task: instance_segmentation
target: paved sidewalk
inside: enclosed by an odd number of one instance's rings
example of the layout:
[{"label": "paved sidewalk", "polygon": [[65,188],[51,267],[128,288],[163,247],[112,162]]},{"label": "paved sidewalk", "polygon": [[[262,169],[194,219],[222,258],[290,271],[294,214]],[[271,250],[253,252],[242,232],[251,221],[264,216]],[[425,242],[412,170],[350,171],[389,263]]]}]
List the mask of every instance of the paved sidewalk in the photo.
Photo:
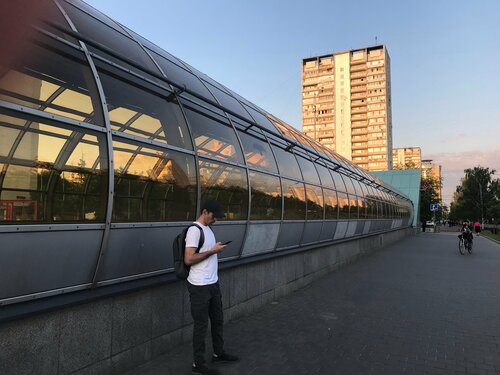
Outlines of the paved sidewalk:
[{"label": "paved sidewalk", "polygon": [[[459,255],[455,233],[420,233],[333,273],[296,292],[265,307],[256,314],[231,322],[225,327],[226,349],[242,358],[237,364],[216,365],[221,374],[289,375],[297,374],[492,374],[500,372],[500,245],[480,237],[476,239],[473,254]],[[162,356],[128,373],[152,375],[163,374],[182,375],[191,373],[191,345],[187,343],[168,354]]]}]

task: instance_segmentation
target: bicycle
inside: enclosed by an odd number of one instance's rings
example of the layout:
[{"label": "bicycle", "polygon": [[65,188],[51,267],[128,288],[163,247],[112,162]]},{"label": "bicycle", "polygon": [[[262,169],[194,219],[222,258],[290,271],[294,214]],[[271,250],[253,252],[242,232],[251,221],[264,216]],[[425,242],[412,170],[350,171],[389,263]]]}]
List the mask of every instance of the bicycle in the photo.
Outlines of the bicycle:
[{"label": "bicycle", "polygon": [[466,248],[470,255],[472,252],[472,241],[467,240],[467,238],[464,238],[463,234],[462,234],[458,236],[459,238],[459,251],[461,255],[464,255],[465,254],[465,250]]}]

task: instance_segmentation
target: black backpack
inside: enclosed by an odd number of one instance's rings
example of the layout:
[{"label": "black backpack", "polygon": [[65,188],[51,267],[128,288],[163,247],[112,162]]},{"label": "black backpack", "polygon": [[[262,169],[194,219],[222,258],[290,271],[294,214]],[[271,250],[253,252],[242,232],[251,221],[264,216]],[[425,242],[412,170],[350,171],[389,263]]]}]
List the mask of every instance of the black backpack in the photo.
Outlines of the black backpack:
[{"label": "black backpack", "polygon": [[186,236],[187,232],[191,227],[195,226],[200,229],[200,237],[198,246],[195,253],[199,252],[204,243],[204,233],[202,228],[198,225],[193,223],[187,227],[180,233],[174,238],[172,249],[173,249],[174,271],[177,277],[177,278],[185,280],[189,275],[190,267],[184,263],[184,258],[186,243]]}]

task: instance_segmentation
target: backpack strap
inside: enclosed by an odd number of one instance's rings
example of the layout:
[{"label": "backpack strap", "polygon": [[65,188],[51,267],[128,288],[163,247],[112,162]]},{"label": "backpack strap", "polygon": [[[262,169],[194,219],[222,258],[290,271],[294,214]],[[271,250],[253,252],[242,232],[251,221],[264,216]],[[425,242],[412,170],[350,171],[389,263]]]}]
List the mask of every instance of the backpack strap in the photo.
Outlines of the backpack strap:
[{"label": "backpack strap", "polygon": [[194,226],[198,228],[200,231],[200,235],[199,242],[198,246],[196,250],[196,253],[200,253],[199,252],[204,243],[204,232],[202,228],[197,224],[194,223],[190,225],[190,227]]}]

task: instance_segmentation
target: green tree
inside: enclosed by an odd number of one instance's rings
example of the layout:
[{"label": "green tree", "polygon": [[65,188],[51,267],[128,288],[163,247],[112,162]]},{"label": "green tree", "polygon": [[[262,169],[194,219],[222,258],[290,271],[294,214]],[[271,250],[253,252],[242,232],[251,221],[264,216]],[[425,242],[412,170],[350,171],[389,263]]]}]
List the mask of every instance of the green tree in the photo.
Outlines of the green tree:
[{"label": "green tree", "polygon": [[421,178],[420,197],[420,219],[422,222],[434,219],[441,220],[443,215],[441,206],[440,205],[438,211],[434,212],[430,211],[430,207],[431,203],[440,203],[439,196],[439,191],[442,185],[441,181],[437,179],[428,177],[428,178]]},{"label": "green tree", "polygon": [[464,169],[465,176],[461,179],[461,183],[456,189],[451,207],[450,217],[454,220],[462,220],[467,219],[476,220],[497,221],[500,217],[500,179],[494,179],[492,178],[496,171],[488,168],[479,166],[472,168]]}]

